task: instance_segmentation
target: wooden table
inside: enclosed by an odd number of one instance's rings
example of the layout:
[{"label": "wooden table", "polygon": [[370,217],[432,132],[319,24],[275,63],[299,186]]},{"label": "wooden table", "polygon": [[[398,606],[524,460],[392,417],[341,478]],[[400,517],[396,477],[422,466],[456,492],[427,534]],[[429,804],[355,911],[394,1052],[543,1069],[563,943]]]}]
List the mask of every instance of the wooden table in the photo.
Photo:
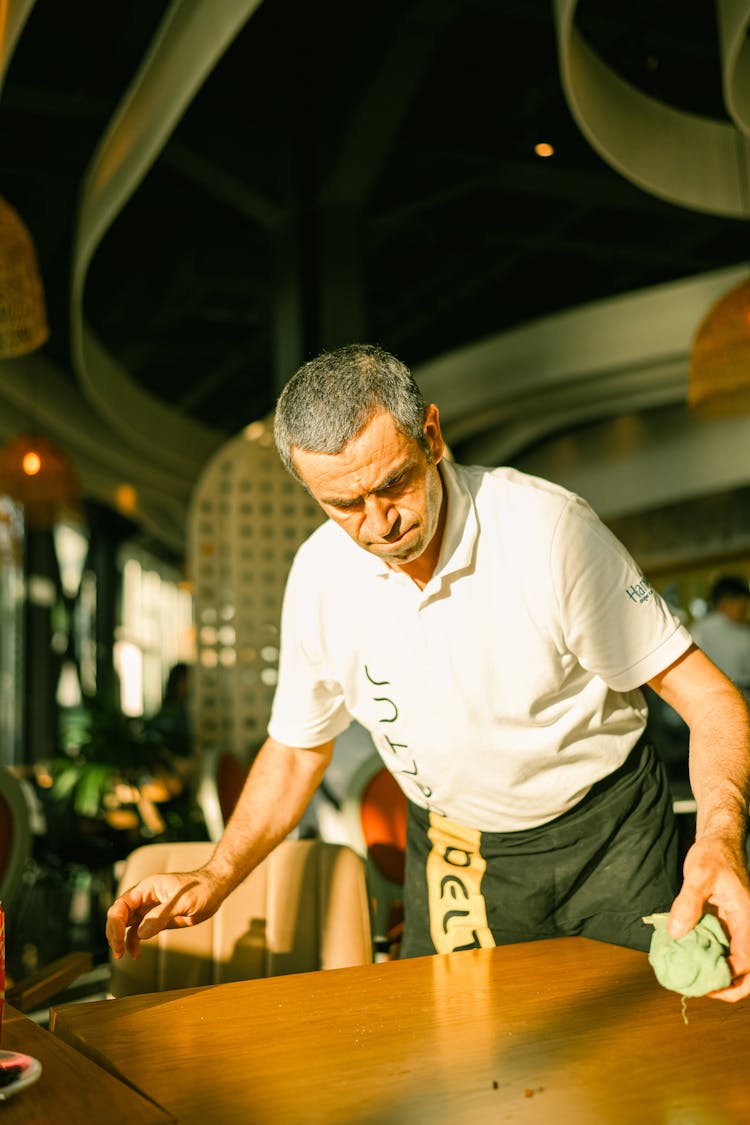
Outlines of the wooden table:
[{"label": "wooden table", "polygon": [[704,999],[687,1001],[688,1025],[683,1022],[679,996],[658,986],[644,954],[578,937],[404,961],[57,1008],[53,1013],[53,1032],[148,1095],[185,1125],[482,1125],[505,1121],[566,1125],[725,1125],[750,1121],[750,1001],[736,1006]]},{"label": "wooden table", "polygon": [[42,1072],[37,1082],[0,1104],[0,1122],[4,1125],[99,1125],[104,1122],[108,1125],[164,1125],[175,1120],[172,1116],[74,1050],[10,1006],[5,1004],[0,1048],[26,1053],[38,1059],[42,1065]]}]

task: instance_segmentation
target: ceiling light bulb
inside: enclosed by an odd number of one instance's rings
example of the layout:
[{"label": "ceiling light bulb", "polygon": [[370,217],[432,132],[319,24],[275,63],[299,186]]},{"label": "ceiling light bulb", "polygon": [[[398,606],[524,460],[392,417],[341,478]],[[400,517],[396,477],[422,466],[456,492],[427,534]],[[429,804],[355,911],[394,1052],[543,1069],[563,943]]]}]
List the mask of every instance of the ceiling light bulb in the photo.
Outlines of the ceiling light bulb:
[{"label": "ceiling light bulb", "polygon": [[554,155],[554,146],[546,142],[539,142],[534,147],[534,151],[536,155],[542,158],[547,158]]},{"label": "ceiling light bulb", "polygon": [[120,484],[115,491],[115,503],[118,510],[123,514],[130,515],[136,512],[138,507],[138,497],[135,488],[129,484]]},{"label": "ceiling light bulb", "polygon": [[35,476],[40,472],[42,465],[42,460],[38,452],[34,450],[29,450],[24,455],[22,459],[22,468],[24,473],[28,476]]}]

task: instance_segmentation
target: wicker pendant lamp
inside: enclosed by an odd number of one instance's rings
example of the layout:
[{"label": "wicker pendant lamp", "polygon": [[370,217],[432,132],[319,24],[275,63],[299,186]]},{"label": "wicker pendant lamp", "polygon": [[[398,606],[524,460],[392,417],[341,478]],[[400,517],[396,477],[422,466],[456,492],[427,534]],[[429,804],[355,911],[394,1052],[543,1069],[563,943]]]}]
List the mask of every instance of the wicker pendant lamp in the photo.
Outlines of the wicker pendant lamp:
[{"label": "wicker pendant lamp", "polygon": [[725,417],[750,412],[750,278],[725,294],[711,309],[699,327],[693,342],[688,388],[688,404],[697,414],[707,417]]},{"label": "wicker pendant lamp", "polygon": [[47,322],[44,297],[35,248],[30,234],[14,208],[0,196],[0,359],[17,357],[37,349],[47,340],[49,333]]}]

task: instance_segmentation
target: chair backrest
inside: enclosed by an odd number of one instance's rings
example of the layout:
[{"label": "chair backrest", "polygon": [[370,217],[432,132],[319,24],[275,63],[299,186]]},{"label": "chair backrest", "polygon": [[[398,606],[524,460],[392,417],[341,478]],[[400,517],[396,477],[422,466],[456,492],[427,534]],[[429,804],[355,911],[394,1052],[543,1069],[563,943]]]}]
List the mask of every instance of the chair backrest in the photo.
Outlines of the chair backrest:
[{"label": "chair backrest", "polygon": [[210,840],[218,842],[239,798],[249,771],[249,766],[242,762],[232,751],[212,746],[202,748],[201,765],[197,796],[197,800],[202,812]]},{"label": "chair backrest", "polygon": [[375,939],[379,940],[388,933],[395,905],[402,902],[406,846],[407,805],[405,795],[377,753],[361,762],[350,781],[341,804],[342,817],[351,846],[365,858],[371,910],[371,923]]},{"label": "chair backrest", "polygon": [[[117,996],[365,964],[373,958],[364,865],[362,859],[349,847],[315,840],[288,840],[283,841],[228,897],[213,917],[194,927],[168,930],[142,943],[140,957],[112,960],[111,992]],[[126,859],[118,890],[124,890],[148,874],[163,871],[190,871],[206,863],[215,846],[207,842],[155,843],[138,848]]]},{"label": "chair backrest", "polygon": [[406,800],[402,790],[389,770],[381,765],[365,783],[360,800],[360,821],[367,850],[375,865],[389,881],[400,885],[404,883],[406,844]]},{"label": "chair backrest", "polygon": [[6,908],[11,904],[21,885],[25,866],[30,856],[32,846],[31,815],[21,782],[7,767],[0,767],[0,899]]}]

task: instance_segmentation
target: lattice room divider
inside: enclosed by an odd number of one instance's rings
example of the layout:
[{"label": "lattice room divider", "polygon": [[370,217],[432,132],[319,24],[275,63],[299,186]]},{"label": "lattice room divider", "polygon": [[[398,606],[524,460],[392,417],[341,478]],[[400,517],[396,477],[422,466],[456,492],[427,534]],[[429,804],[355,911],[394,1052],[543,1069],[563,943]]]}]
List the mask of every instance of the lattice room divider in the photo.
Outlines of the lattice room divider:
[{"label": "lattice room divider", "polygon": [[286,473],[276,452],[270,418],[253,423],[225,444],[211,457],[194,490],[188,517],[188,558],[193,585],[197,659],[191,693],[196,747],[199,754],[229,750],[248,763],[264,739],[277,677],[281,605],[286,578],[296,548],[325,517],[303,488]]}]

